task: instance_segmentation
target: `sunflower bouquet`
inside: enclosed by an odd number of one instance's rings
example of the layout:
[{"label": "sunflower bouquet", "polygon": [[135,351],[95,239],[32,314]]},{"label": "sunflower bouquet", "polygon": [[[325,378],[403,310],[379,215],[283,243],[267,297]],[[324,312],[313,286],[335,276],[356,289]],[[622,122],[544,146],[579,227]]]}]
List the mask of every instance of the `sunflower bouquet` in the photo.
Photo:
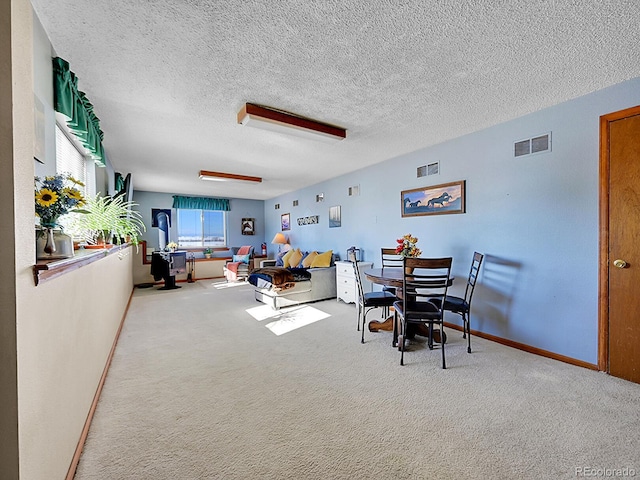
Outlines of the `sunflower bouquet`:
[{"label": "sunflower bouquet", "polygon": [[43,178],[35,177],[35,213],[40,219],[41,226],[45,228],[54,228],[58,223],[59,217],[66,214],[74,211],[85,204],[85,200],[81,191],[77,188],[85,185],[68,174],[57,174],[53,176],[48,176]]},{"label": "sunflower bouquet", "polygon": [[396,253],[403,257],[419,257],[422,252],[417,247],[418,238],[414,237],[410,234],[406,234],[401,238],[397,239]]}]

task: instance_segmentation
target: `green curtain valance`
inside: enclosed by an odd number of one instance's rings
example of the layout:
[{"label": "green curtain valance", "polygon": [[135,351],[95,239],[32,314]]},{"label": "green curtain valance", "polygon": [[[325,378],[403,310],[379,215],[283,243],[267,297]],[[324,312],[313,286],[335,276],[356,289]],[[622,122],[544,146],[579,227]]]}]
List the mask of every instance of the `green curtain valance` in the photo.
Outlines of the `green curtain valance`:
[{"label": "green curtain valance", "polygon": [[222,211],[230,211],[230,200],[228,199],[201,197],[192,197],[173,195],[173,208],[188,209],[196,209]]},{"label": "green curtain valance", "polygon": [[86,97],[85,93],[78,90],[78,80],[74,73],[69,69],[69,63],[60,57],[55,57],[53,61],[54,79],[54,109],[67,117],[67,124],[72,132],[77,136],[90,155],[98,165],[105,166],[105,157],[102,142],[104,134],[100,128],[99,119],[93,111],[93,106]]}]

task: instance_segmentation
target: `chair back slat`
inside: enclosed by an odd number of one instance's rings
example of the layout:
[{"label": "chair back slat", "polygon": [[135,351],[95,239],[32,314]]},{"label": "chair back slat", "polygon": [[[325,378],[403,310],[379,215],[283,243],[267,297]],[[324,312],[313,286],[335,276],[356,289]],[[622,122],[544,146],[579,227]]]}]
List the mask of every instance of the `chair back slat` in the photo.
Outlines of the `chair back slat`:
[{"label": "chair back slat", "polygon": [[464,300],[469,304],[470,304],[478,278],[480,267],[482,263],[484,255],[478,252],[474,252],[473,258],[468,279],[466,284]]},{"label": "chair back slat", "polygon": [[364,289],[362,283],[362,279],[361,279],[359,267],[357,259],[354,257],[352,261],[353,266],[354,270],[354,274],[358,291],[358,302],[362,304],[364,297]]},{"label": "chair back slat", "polygon": [[382,268],[389,267],[403,267],[403,258],[397,253],[395,248],[381,248],[381,264]]}]

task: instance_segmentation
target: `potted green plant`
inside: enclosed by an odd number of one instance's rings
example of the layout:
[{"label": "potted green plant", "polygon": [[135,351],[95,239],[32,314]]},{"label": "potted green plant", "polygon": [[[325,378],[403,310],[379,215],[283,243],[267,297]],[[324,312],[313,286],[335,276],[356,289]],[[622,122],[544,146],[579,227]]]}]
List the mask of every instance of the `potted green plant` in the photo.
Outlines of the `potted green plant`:
[{"label": "potted green plant", "polygon": [[99,194],[87,200],[80,213],[74,220],[73,227],[76,232],[80,232],[89,245],[95,245],[102,248],[113,242],[120,244],[125,241],[137,246],[139,242],[139,237],[146,229],[140,213],[130,208],[138,204],[124,200],[123,196],[103,197]]},{"label": "potted green plant", "polygon": [[205,258],[211,258],[212,250],[213,249],[206,247],[203,251],[203,255],[204,253]]}]

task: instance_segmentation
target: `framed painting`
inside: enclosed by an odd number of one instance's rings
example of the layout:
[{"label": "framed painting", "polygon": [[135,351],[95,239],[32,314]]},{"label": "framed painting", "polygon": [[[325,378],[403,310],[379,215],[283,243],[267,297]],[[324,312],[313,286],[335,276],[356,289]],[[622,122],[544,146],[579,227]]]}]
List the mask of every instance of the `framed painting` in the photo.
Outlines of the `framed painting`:
[{"label": "framed painting", "polygon": [[45,157],[46,143],[45,139],[46,133],[46,129],[45,108],[42,102],[37,95],[34,95],[34,138],[34,159],[43,164],[45,163]]},{"label": "framed painting", "polygon": [[402,217],[420,216],[427,215],[452,214],[465,213],[465,181],[458,181],[445,184],[424,187],[401,192],[401,207]]},{"label": "framed painting", "polygon": [[284,231],[290,230],[290,215],[291,214],[287,213],[281,215],[281,230]]},{"label": "framed painting", "polygon": [[331,228],[340,227],[341,225],[341,207],[339,206],[332,206],[329,210],[329,227]]},{"label": "framed painting", "polygon": [[171,209],[164,209],[152,208],[152,214],[151,212],[152,220],[152,227],[159,227],[158,215],[162,213],[167,215],[166,216],[166,220],[168,224],[169,227],[171,227]]},{"label": "framed painting", "polygon": [[253,218],[243,218],[242,221],[242,235],[254,235],[255,233],[255,219]]}]

